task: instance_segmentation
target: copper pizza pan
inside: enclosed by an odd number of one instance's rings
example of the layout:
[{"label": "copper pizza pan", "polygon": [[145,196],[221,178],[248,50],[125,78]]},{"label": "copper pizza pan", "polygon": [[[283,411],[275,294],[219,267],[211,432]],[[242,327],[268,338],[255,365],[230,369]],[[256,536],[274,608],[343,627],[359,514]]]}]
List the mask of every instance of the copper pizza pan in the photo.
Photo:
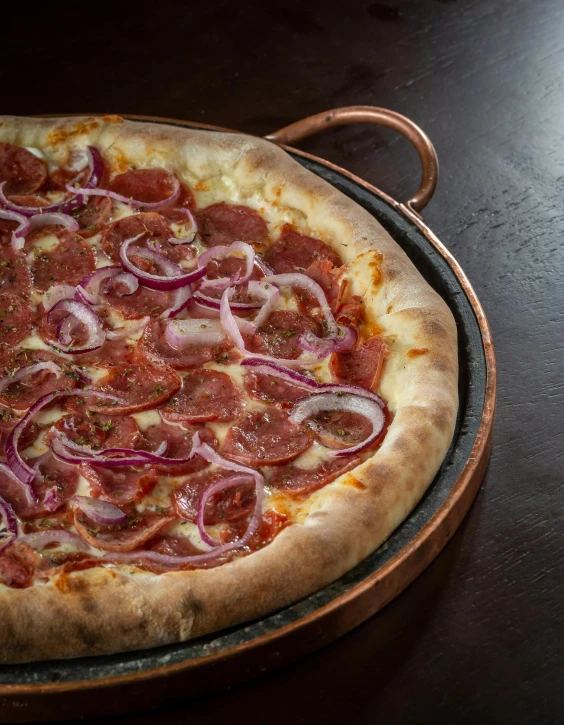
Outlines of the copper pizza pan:
[{"label": "copper pizza pan", "polygon": [[[293,661],[337,639],[380,610],[412,582],[439,553],[461,523],[479,489],[491,452],[496,390],[496,361],[488,323],[476,294],[460,266],[418,214],[431,198],[438,180],[438,164],[435,151],[427,136],[410,120],[387,109],[359,106],[328,111],[302,120],[265,137],[285,147],[300,163],[328,180],[375,214],[414,260],[433,286],[437,287],[453,308],[461,336],[461,399],[464,403],[454,441],[440,472],[421,503],[383,547],[339,581],[295,605],[256,622],[189,643],[136,653],[7,667],[0,667],[0,719],[5,722],[56,721],[145,709],[235,684]],[[328,127],[352,123],[373,123],[395,129],[412,141],[422,162],[422,179],[419,189],[407,203],[399,203],[365,181],[324,160],[288,146],[296,141]],[[128,115],[129,119],[223,131],[230,129],[172,119]]]}]

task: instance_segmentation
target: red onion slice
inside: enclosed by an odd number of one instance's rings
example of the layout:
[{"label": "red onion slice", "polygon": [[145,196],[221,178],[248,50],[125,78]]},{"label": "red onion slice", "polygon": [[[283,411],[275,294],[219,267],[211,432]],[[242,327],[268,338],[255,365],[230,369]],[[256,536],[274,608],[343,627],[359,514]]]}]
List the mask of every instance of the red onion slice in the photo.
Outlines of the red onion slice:
[{"label": "red onion slice", "polygon": [[[187,217],[189,229],[186,235],[182,237],[174,236],[170,237],[168,241],[172,244],[175,245],[190,243],[194,241],[198,230],[197,222],[193,214],[185,207],[181,207],[175,210],[182,213]],[[177,222],[171,222],[174,224],[180,224]]]},{"label": "red onion slice", "polygon": [[102,500],[86,496],[75,495],[72,499],[73,503],[90,519],[97,523],[104,525],[117,525],[123,523],[127,518],[127,514],[113,504]]},{"label": "red onion slice", "polygon": [[267,361],[259,357],[249,357],[239,363],[243,366],[248,367],[257,372],[277,377],[303,388],[312,391],[334,393],[340,395],[345,394],[349,394],[367,398],[374,401],[381,407],[385,408],[385,401],[377,394],[370,390],[356,386],[330,383],[330,384],[321,383],[301,373],[283,366],[274,361]]},{"label": "red onion slice", "polygon": [[144,329],[151,318],[149,316],[133,320],[132,320],[130,324],[121,328],[106,331],[106,338],[109,340],[115,340],[134,335],[144,330]]},{"label": "red onion slice", "polygon": [[[198,256],[198,266],[205,267],[213,259],[223,259],[229,256],[234,255],[242,254],[246,260],[246,267],[245,274],[237,279],[237,283],[240,284],[249,280],[252,274],[255,260],[255,250],[250,244],[241,241],[237,241],[229,245],[220,245],[210,248]],[[223,282],[226,278],[221,278],[217,280],[210,280],[213,282]],[[234,278],[231,278],[231,283],[234,283]]]},{"label": "red onion slice", "polygon": [[[16,205],[7,198],[4,193],[4,186],[6,182],[0,183],[0,205],[5,209],[16,212],[26,217],[32,217],[38,214],[45,214],[53,212],[67,214],[75,210],[85,203],[86,200],[84,194],[77,194],[77,189],[67,186],[67,190],[71,192],[74,196],[59,203],[40,207],[29,207]],[[81,191],[91,190],[98,185],[103,175],[104,165],[102,158],[95,147],[89,146],[86,152],[90,171],[88,180]]]},{"label": "red onion slice", "polygon": [[187,318],[183,320],[173,320],[168,322],[165,327],[164,337],[169,346],[176,350],[181,350],[190,345],[211,346],[218,344],[225,340],[226,336],[225,332],[220,322],[216,320]]},{"label": "red onion slice", "polygon": [[172,205],[177,198],[180,192],[180,181],[175,177],[173,177],[173,191],[170,196],[162,200],[154,202],[144,202],[133,199],[108,190],[95,188],[76,188],[69,184],[66,187],[68,191],[72,192],[84,197],[97,196],[109,197],[114,200],[127,204],[136,209],[141,208],[153,210]]},{"label": "red onion slice", "polygon": [[101,283],[105,280],[115,276],[123,271],[120,265],[109,265],[97,269],[87,275],[76,287],[76,292],[74,296],[77,301],[93,305],[100,303],[99,293]]},{"label": "red onion slice", "polygon": [[172,318],[186,307],[192,297],[192,287],[188,285],[177,290],[176,290],[172,307],[164,311],[160,316],[162,318],[168,319]]},{"label": "red onion slice", "polygon": [[180,266],[172,262],[161,254],[153,250],[145,248],[135,248],[135,255],[157,264],[165,272],[164,276],[147,273],[135,266],[128,256],[129,247],[143,235],[140,234],[122,243],[119,250],[120,261],[125,269],[135,275],[144,286],[160,291],[174,290],[196,281],[205,275],[205,268],[198,267],[187,274]]},{"label": "red onion slice", "polygon": [[45,370],[50,372],[59,377],[62,371],[59,365],[58,365],[53,361],[47,361],[23,366],[12,373],[10,373],[0,378],[0,392],[1,392],[14,383],[18,382],[34,374]]},{"label": "red onion slice", "polygon": [[0,496],[0,519],[4,525],[4,530],[0,532],[0,554],[15,540],[18,535],[18,524],[16,515],[11,505]]},{"label": "red onion slice", "polygon": [[133,295],[138,290],[139,286],[139,280],[132,274],[128,272],[120,272],[114,276],[111,280],[108,280],[105,285],[104,291],[108,291],[108,286],[111,282],[114,285],[122,285],[125,291],[121,291],[116,286],[116,294],[121,297]]},{"label": "red onion slice", "polygon": [[89,545],[79,535],[69,531],[61,529],[55,530],[34,532],[21,537],[18,540],[28,544],[32,549],[41,550],[50,544],[57,544],[62,545],[69,544],[82,551],[88,551]]},{"label": "red onion slice", "polygon": [[59,302],[64,299],[74,299],[76,288],[70,285],[58,284],[49,288],[44,294],[42,298],[42,304],[46,313]]},{"label": "red onion slice", "polygon": [[[39,499],[35,490],[30,483],[25,483],[21,481],[19,477],[16,476],[11,466],[7,465],[4,463],[0,463],[0,471],[5,475],[9,477],[19,485],[22,494],[29,506],[33,506],[38,503]],[[35,478],[36,471],[33,472]],[[6,443],[6,449],[7,447],[7,441]]]},{"label": "red onion slice", "polygon": [[[47,316],[47,321],[57,311],[63,310],[69,313],[59,324],[57,330],[60,346],[49,340],[49,345],[60,352],[68,354],[79,354],[89,352],[100,348],[104,341],[105,335],[100,318],[85,304],[74,300],[64,299],[52,307]],[[80,346],[74,346],[71,334],[72,327],[79,323],[84,325],[88,333],[87,340]]]},{"label": "red onion slice", "polygon": [[298,346],[303,350],[314,354],[319,358],[324,358],[333,353],[349,349],[355,344],[358,338],[358,334],[355,328],[349,327],[339,326],[337,336],[333,337],[321,338],[314,334],[311,330],[307,330],[301,333],[297,341]]},{"label": "red onion slice", "polygon": [[239,474],[223,479],[221,479],[210,485],[203,493],[198,506],[197,517],[197,524],[201,539],[210,546],[215,547],[219,547],[219,542],[211,537],[206,531],[204,522],[205,510],[205,506],[210,497],[221,491],[249,483],[249,475],[245,474]]},{"label": "red onion slice", "polygon": [[72,231],[77,231],[79,228],[79,222],[73,217],[66,214],[55,212],[49,213],[39,213],[30,218],[29,222],[32,229],[39,226],[56,225],[62,226]]},{"label": "red onion slice", "polygon": [[[385,417],[381,407],[378,403],[365,397],[345,393],[323,392],[317,392],[295,402],[288,419],[298,425],[311,416],[323,411],[344,411],[358,414],[367,418],[372,425],[372,432],[364,441],[345,449],[331,450],[328,455],[340,457],[363,451],[375,441],[381,433],[385,424]],[[315,430],[319,429],[318,425],[311,421],[309,425]]]},{"label": "red onion slice", "polygon": [[[17,251],[23,249],[25,242],[25,236],[29,231],[31,227],[29,220],[22,214],[5,209],[0,209],[0,219],[5,219],[10,221],[14,221],[18,223],[18,227],[12,232],[11,241],[12,248]],[[3,184],[0,184],[0,191],[1,191]]]},{"label": "red onion slice", "polygon": [[112,394],[90,389],[82,389],[84,390],[54,391],[39,398],[9,434],[5,444],[7,462],[13,476],[28,487],[27,497],[30,502],[37,503],[39,498],[31,485],[36,476],[36,471],[23,461],[18,451],[18,442],[22,433],[36,413],[54,400],[60,397],[77,395],[83,397],[96,396],[112,400],[122,405],[125,401]]}]

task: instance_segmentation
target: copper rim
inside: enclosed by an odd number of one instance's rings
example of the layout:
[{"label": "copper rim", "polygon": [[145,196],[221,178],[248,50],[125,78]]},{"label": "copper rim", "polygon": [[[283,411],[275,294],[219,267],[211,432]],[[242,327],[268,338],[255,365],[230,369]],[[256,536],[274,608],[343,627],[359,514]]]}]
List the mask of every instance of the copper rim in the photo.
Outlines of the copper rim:
[{"label": "copper rim", "polygon": [[[495,355],[489,326],[483,309],[472,286],[457,261],[411,207],[396,201],[371,184],[338,166],[316,156],[280,144],[286,151],[312,160],[344,175],[397,208],[417,226],[453,270],[472,306],[481,332],[487,371],[484,409],[472,451],[456,483],[439,509],[431,519],[411,541],[376,572],[344,594],[310,614],[275,631],[246,643],[208,656],[136,673],[106,677],[98,679],[35,685],[0,685],[0,696],[17,700],[30,696],[67,693],[108,688],[166,678],[178,673],[186,673],[202,665],[233,659],[245,652],[263,646],[269,646],[289,635],[315,625],[357,599],[364,599],[366,606],[361,616],[353,615],[323,640],[323,644],[328,644],[377,612],[408,586],[431,562],[451,538],[467,512],[478,491],[486,469],[491,449],[496,397],[497,376]],[[135,115],[123,116],[129,119],[173,124],[234,133],[239,132],[212,125],[167,118]],[[110,115],[109,114],[44,114],[51,117],[95,115]],[[386,588],[386,594],[378,599],[374,597],[375,590]]]}]

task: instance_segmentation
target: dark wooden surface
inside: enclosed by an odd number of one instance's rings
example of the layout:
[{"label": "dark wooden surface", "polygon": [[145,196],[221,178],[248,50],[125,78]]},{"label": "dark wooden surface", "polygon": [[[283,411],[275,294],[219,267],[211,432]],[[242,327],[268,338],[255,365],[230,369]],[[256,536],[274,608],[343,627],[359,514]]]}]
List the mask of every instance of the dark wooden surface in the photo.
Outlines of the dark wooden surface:
[{"label": "dark wooden surface", "polygon": [[[58,3],[23,12],[11,28],[5,24],[0,50],[3,113],[102,111],[168,116],[207,122],[262,134],[302,117],[337,105],[370,104],[388,107],[410,116],[430,134],[442,162],[439,189],[424,217],[469,274],[489,317],[499,358],[499,402],[494,451],[484,486],[462,528],[431,567],[389,607],[339,642],[291,667],[228,691],[158,712],[106,720],[117,725],[237,722],[268,723],[376,723],[412,725],[423,723],[563,723],[564,577],[563,556],[564,352],[564,3],[560,0],[401,0],[350,2],[265,0],[261,2],[205,0],[198,11],[188,3],[161,2],[99,4]],[[370,126],[334,130],[301,146],[372,181],[397,199],[404,199],[418,186],[418,158],[405,140]]]}]

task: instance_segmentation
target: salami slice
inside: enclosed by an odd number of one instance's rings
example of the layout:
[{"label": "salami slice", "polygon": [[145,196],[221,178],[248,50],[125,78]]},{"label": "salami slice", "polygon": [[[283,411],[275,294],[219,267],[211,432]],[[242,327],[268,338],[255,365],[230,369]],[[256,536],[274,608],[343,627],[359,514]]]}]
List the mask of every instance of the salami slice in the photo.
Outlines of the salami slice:
[{"label": "salami slice", "polygon": [[141,500],[153,491],[158,481],[158,474],[152,466],[121,466],[113,468],[105,468],[88,463],[81,463],[80,471],[90,484],[91,492],[95,497],[99,497],[116,505],[127,504]]},{"label": "salami slice", "polygon": [[125,319],[139,319],[146,316],[159,317],[167,309],[173,306],[175,292],[164,292],[150,289],[140,285],[134,294],[124,294],[124,285],[118,280],[111,279],[101,284],[100,297],[103,302],[119,311]]},{"label": "salami slice", "polygon": [[40,561],[40,557],[26,544],[17,540],[0,555],[0,581],[7,586],[13,588],[27,588],[33,584],[33,575],[36,567]]},{"label": "salami slice", "polygon": [[151,203],[162,201],[171,196],[174,190],[174,178],[164,168],[151,168],[149,169],[131,169],[114,177],[109,186],[110,190],[119,194],[137,201]]},{"label": "salami slice", "polygon": [[260,400],[271,403],[278,403],[285,407],[289,407],[298,399],[304,396],[306,393],[303,388],[298,387],[277,377],[261,373],[247,372],[245,375],[245,388],[253,399]]},{"label": "salami slice", "polygon": [[[111,415],[124,415],[157,407],[177,392],[181,386],[181,379],[176,372],[163,363],[159,366],[146,364],[141,361],[132,365],[117,365],[109,368],[106,376],[94,387],[108,393],[116,394],[116,402],[90,397],[88,401],[78,396],[67,399],[67,409],[73,412],[82,413],[86,410]],[[124,403],[118,402],[118,398],[125,399]]]},{"label": "salami slice", "polygon": [[79,170],[61,167],[52,171],[49,175],[44,185],[44,190],[49,191],[67,191],[66,186],[69,184],[80,187],[85,183],[89,174],[88,168]]},{"label": "salami slice", "polygon": [[[250,475],[248,481],[243,481],[240,486],[221,491],[210,497],[206,503],[204,514],[204,525],[210,525],[247,519],[253,512],[255,505],[255,483]],[[173,493],[171,499],[176,514],[186,520],[196,523],[199,502],[205,490],[214,483],[222,479],[231,477],[232,473],[225,471],[210,471],[190,478],[187,484]]]},{"label": "salami slice", "polygon": [[88,446],[95,451],[107,448],[135,448],[142,442],[142,436],[134,419],[129,416],[110,416],[96,413],[91,415],[66,415],[57,422],[54,427],[75,443]]},{"label": "salami slice", "polygon": [[121,219],[112,223],[104,230],[101,242],[102,248],[106,255],[119,264],[119,249],[122,243],[138,235],[142,235],[134,245],[140,247],[144,246],[155,250],[162,254],[172,261],[177,263],[183,260],[193,258],[194,253],[189,245],[173,245],[168,242],[172,232],[163,216],[154,212],[141,212]]},{"label": "salami slice", "polygon": [[26,410],[40,397],[55,390],[74,389],[82,378],[72,364],[57,357],[48,351],[40,350],[20,350],[0,364],[0,378],[9,380],[23,367],[43,362],[49,362],[56,363],[60,369],[60,373],[56,374],[49,370],[41,370],[7,385],[0,390],[0,403],[17,410],[22,411]]},{"label": "salami slice", "polygon": [[82,207],[73,214],[79,224],[79,229],[78,234],[84,238],[89,238],[100,232],[104,225],[108,223],[112,214],[113,206],[111,199],[107,197],[94,196],[89,199],[86,205]]},{"label": "salami slice", "polygon": [[380,379],[385,359],[386,349],[384,341],[378,337],[373,337],[363,343],[357,344],[352,350],[333,354],[330,363],[333,376],[337,382],[346,384],[355,385],[368,389],[376,390]]},{"label": "salami slice", "polygon": [[245,335],[247,350],[281,359],[296,359],[301,355],[302,351],[297,342],[301,333],[310,330],[316,335],[320,335],[320,327],[317,321],[298,312],[285,310],[278,310],[271,313],[265,323],[261,326],[256,334],[251,336]]},{"label": "salami slice", "polygon": [[8,195],[33,193],[41,187],[47,177],[47,165],[40,159],[23,147],[14,146],[8,143],[0,143],[0,182],[7,181],[3,192]]},{"label": "salami slice", "polygon": [[[198,431],[201,442],[205,442],[213,448],[217,448],[218,442],[211,430],[205,427],[197,426],[162,423],[152,427],[144,432],[144,442],[141,446],[148,450],[155,450],[165,440],[167,444],[166,457],[171,458],[187,458],[192,450],[192,441],[194,434]],[[154,469],[161,474],[169,476],[180,476],[199,471],[208,466],[208,462],[202,456],[196,456],[191,460],[182,464],[171,465],[167,464],[153,464]]]},{"label": "salami slice", "polygon": [[[266,510],[257,530],[250,539],[245,547],[249,553],[262,548],[271,542],[290,522],[286,515],[272,509]],[[221,537],[222,544],[238,539],[243,535],[246,528],[246,521],[239,521],[237,522],[231,522],[225,532]]]},{"label": "salami slice", "polygon": [[0,495],[11,504],[17,515],[23,518],[36,518],[40,516],[47,516],[61,508],[76,492],[79,477],[78,470],[72,465],[68,465],[56,459],[49,451],[40,457],[27,459],[27,464],[35,468],[38,472],[33,484],[39,500],[37,504],[30,504],[22,495],[20,485],[0,470]]},{"label": "salami slice", "polygon": [[[0,406],[0,453],[4,453],[4,448],[6,440],[8,436],[20,419],[13,409],[6,407]],[[36,422],[31,422],[24,430],[20,437],[18,447],[20,451],[25,450],[28,446],[32,445],[39,435],[40,429]]]},{"label": "salami slice", "polygon": [[357,329],[365,322],[365,309],[362,297],[353,295],[345,302],[339,306],[336,316],[336,320],[339,325],[354,327]]},{"label": "salami slice", "polygon": [[338,254],[326,243],[318,239],[298,233],[289,225],[285,225],[279,238],[274,244],[270,246],[264,255],[265,262],[278,274],[296,272],[304,273],[316,260],[328,260],[335,267],[339,267],[343,264]]},{"label": "salami slice", "polygon": [[294,424],[288,419],[287,414],[279,410],[269,410],[265,412],[255,412],[249,414],[230,429],[226,438],[222,453],[225,457],[249,466],[274,465],[289,462],[309,448],[312,442],[311,432],[307,427]]},{"label": "salami slice", "polygon": [[30,306],[20,297],[14,294],[8,293],[0,294],[0,359],[2,358],[31,333],[33,323],[35,315]]},{"label": "salami slice", "polygon": [[372,432],[373,428],[371,423],[366,417],[359,414],[345,411],[324,411],[319,413],[311,419],[319,428],[317,435],[321,443],[330,449],[345,449],[357,445],[366,439]]},{"label": "salami slice", "polygon": [[355,456],[350,458],[335,458],[329,459],[315,468],[301,468],[293,464],[277,467],[273,471],[268,481],[269,486],[288,493],[294,496],[303,496],[308,495],[330,483],[340,476],[354,468],[362,462],[360,457]]},{"label": "salami slice", "polygon": [[31,286],[31,277],[25,256],[23,252],[13,250],[10,245],[2,250],[0,265],[0,292],[8,292],[25,297],[29,294]]},{"label": "salami slice", "polygon": [[213,346],[207,345],[190,345],[178,350],[171,347],[164,338],[164,328],[167,321],[157,320],[148,324],[140,341],[140,351],[150,359],[154,361],[164,361],[176,370],[190,370],[212,360],[222,361],[226,353],[233,345],[228,341]]},{"label": "salami slice", "polygon": [[104,526],[96,523],[87,518],[84,513],[76,511],[75,516],[75,525],[79,534],[91,545],[110,552],[123,552],[132,551],[143,546],[148,541],[154,537],[172,521],[174,517],[161,515],[150,511],[140,513],[132,511],[126,522],[119,527],[115,526]]},{"label": "salami slice", "polygon": [[[137,358],[137,343],[128,341],[126,337],[121,339],[111,340],[106,339],[101,348],[90,353],[87,353],[76,356],[76,360],[81,364],[87,365],[92,364],[104,367],[119,365],[129,365],[134,363]],[[39,330],[44,340],[47,338],[43,336],[43,327]]]},{"label": "salami slice", "polygon": [[244,404],[241,393],[227,374],[213,370],[202,369],[187,374],[183,379],[181,390],[164,405],[161,410],[162,417],[169,421],[178,421],[194,423],[202,423],[208,421],[217,421],[224,422],[233,420],[241,414]]},{"label": "salami slice", "polygon": [[67,230],[57,232],[58,244],[54,248],[48,251],[43,251],[36,247],[31,269],[35,287],[39,290],[45,291],[55,284],[62,283],[75,286],[88,274],[95,269],[96,264],[93,251],[86,241],[79,235]]},{"label": "salami slice", "polygon": [[[213,259],[206,265],[206,275],[208,279],[226,278],[234,277],[237,273],[241,278],[245,273],[247,264],[245,259],[234,257],[225,257],[222,259]],[[261,270],[255,265],[250,279],[259,280],[264,276]],[[207,294],[214,296],[210,294],[211,290],[207,290]]]},{"label": "salami slice", "polygon": [[200,236],[204,244],[210,247],[221,245],[229,245],[235,241],[242,241],[253,243],[258,251],[267,243],[269,238],[267,225],[259,213],[248,207],[240,205],[231,205],[224,202],[220,202],[200,210],[196,215]]},{"label": "salami slice", "polygon": [[[340,269],[334,267],[332,263],[329,259],[315,259],[305,271],[306,275],[318,283],[325,293],[326,298],[334,314],[340,304],[346,288],[346,281],[339,278]],[[313,308],[319,307],[319,303],[316,297],[304,289],[296,288],[295,293],[299,301],[303,311],[307,312]]]}]

